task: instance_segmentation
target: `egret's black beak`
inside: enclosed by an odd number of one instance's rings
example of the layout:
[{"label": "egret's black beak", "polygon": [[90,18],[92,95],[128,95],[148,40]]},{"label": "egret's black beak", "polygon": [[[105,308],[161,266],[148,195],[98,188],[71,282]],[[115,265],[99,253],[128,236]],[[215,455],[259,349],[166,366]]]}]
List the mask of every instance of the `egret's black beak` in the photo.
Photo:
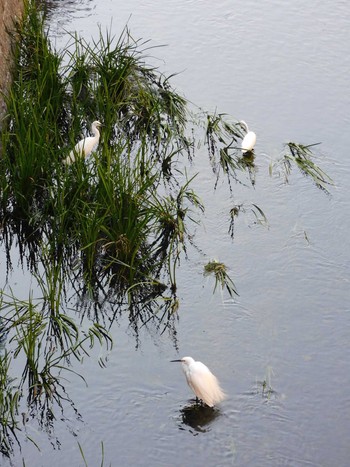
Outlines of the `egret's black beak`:
[{"label": "egret's black beak", "polygon": [[180,359],[176,359],[178,360],[172,360],[169,362],[179,362],[183,361]]}]

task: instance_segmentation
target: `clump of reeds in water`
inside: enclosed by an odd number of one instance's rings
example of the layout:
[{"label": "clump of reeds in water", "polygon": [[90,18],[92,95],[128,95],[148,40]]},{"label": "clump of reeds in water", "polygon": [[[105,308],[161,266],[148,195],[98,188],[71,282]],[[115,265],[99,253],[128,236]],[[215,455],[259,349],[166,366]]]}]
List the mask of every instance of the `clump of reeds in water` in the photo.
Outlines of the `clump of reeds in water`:
[{"label": "clump of reeds in water", "polygon": [[[15,53],[17,66],[12,90],[7,100],[8,112],[7,130],[3,136],[3,150],[0,205],[3,218],[20,227],[17,231],[22,240],[22,244],[33,252],[33,244],[40,255],[41,243],[50,248],[52,255],[80,256],[84,278],[91,281],[112,274],[114,282],[123,281],[129,286],[132,282],[156,277],[168,266],[170,257],[176,258],[186,239],[187,229],[185,217],[191,205],[201,206],[185,177],[178,181],[174,168],[179,158],[189,155],[190,145],[185,135],[186,113],[186,101],[172,89],[168,79],[145,62],[146,43],[134,41],[126,28],[117,41],[108,34],[90,44],[76,37],[60,54],[52,50],[42,20],[31,6],[19,33],[20,41]],[[78,160],[68,168],[62,162],[80,136],[82,130],[95,118],[103,122],[102,136],[98,150],[89,162]],[[61,260],[65,264],[70,261],[66,257]]]}]

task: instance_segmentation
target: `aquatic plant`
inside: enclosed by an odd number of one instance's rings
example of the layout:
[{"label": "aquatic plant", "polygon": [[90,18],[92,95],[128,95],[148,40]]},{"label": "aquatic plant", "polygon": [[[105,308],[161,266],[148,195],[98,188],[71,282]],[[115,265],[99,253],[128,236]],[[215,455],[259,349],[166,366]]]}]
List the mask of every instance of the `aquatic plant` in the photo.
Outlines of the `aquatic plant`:
[{"label": "aquatic plant", "polygon": [[230,218],[229,232],[232,238],[234,238],[234,231],[236,220],[240,213],[245,213],[243,214],[249,213],[253,214],[253,218],[252,225],[260,225],[268,228],[268,221],[266,216],[262,210],[259,206],[253,203],[249,204],[241,203],[239,204],[234,204],[230,211],[230,215],[231,219]]},{"label": "aquatic plant", "polygon": [[227,267],[224,263],[216,261],[217,260],[213,260],[209,262],[204,266],[204,276],[214,275],[215,279],[214,293],[218,285],[221,285],[221,289],[226,289],[230,296],[238,295],[235,285],[232,280],[229,276],[227,271]]},{"label": "aquatic plant", "polygon": [[[20,392],[15,383],[17,381],[9,375],[9,371],[11,363],[11,358],[8,352],[5,351],[1,351],[0,358],[0,450],[1,454],[8,456],[12,451],[14,441],[18,441],[16,432],[18,428],[18,408],[20,396]],[[3,335],[1,332],[1,342],[3,339]]]},{"label": "aquatic plant", "polygon": [[[180,197],[191,205],[196,196],[181,196],[188,184],[186,179],[182,188],[171,172],[183,150],[187,154],[189,145],[184,133],[185,129],[186,101],[171,89],[168,79],[145,64],[138,44],[125,29],[115,44],[109,35],[90,45],[77,37],[60,55],[52,51],[43,24],[31,3],[20,31],[21,45],[15,51],[18,66],[13,88],[7,100],[8,114],[8,131],[3,134],[3,172],[1,178],[1,207],[5,229],[13,229],[14,223],[21,225],[22,245],[31,256],[35,241],[37,254],[44,245],[50,245],[52,257],[59,254],[61,263],[69,263],[69,258],[80,256],[87,286],[91,286],[106,274],[113,275],[115,284],[126,282],[126,287],[145,276],[158,275],[169,263],[166,258],[173,256],[169,225],[165,220],[164,210],[179,210]],[[80,159],[67,168],[61,163],[74,143],[73,136],[79,132],[81,123],[92,119],[93,114],[104,121],[102,141],[98,152],[89,165]],[[177,215],[177,224],[184,221],[189,206],[182,206],[183,218]],[[177,240],[184,244],[187,230],[183,229]],[[163,204],[162,209],[156,209],[157,203]],[[34,272],[38,262],[32,261]]]},{"label": "aquatic plant", "polygon": [[[0,449],[6,455],[11,455],[14,441],[19,442],[18,437],[19,424],[18,415],[20,402],[25,396],[28,413],[39,413],[38,421],[41,425],[46,418],[54,419],[55,409],[63,410],[62,401],[68,402],[74,407],[62,383],[63,373],[73,373],[85,379],[71,368],[72,360],[82,361],[83,356],[89,355],[89,348],[93,347],[96,340],[108,350],[112,345],[112,339],[104,327],[95,322],[87,330],[80,330],[72,317],[67,315],[61,307],[52,302],[52,282],[48,288],[42,280],[43,295],[41,299],[33,300],[32,296],[25,300],[20,300],[13,296],[2,293],[1,300],[1,338],[6,348],[11,348],[11,358],[6,349],[0,356]],[[14,358],[24,363],[22,375],[17,378],[11,377],[11,363]]]},{"label": "aquatic plant", "polygon": [[286,181],[288,181],[293,165],[296,165],[303,175],[310,178],[315,184],[319,188],[328,193],[329,191],[329,187],[333,185],[333,181],[313,160],[315,156],[311,149],[312,148],[319,145],[321,143],[316,143],[307,145],[299,144],[291,142],[285,144],[286,153],[273,164],[270,167],[270,173],[275,172],[281,167]]}]

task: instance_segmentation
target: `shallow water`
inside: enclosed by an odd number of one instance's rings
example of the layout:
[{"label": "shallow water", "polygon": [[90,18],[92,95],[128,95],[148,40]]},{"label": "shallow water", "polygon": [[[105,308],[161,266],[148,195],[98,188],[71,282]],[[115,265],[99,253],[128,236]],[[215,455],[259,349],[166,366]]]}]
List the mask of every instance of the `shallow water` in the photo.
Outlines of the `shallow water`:
[{"label": "shallow water", "polygon": [[[191,1],[103,2],[81,1],[51,1],[50,33],[57,48],[68,42],[67,31],[77,31],[87,39],[98,34],[98,23],[104,29],[111,27],[117,36],[127,21],[134,37],[151,38],[154,45],[170,44],[151,52],[152,58],[167,73],[182,71],[172,79],[178,91],[202,108],[228,113],[239,119],[244,119],[257,134],[256,161],[258,168],[255,189],[235,185],[232,196],[224,182],[213,192],[214,181],[205,152],[195,160],[194,171],[200,172],[194,185],[207,207],[196,236],[197,250],[191,249],[178,274],[179,320],[176,324],[176,342],[168,332],[162,334],[152,325],[142,328],[137,340],[128,325],[127,317],[121,317],[111,330],[115,344],[103,369],[98,364],[99,351],[96,347],[77,369],[87,379],[87,388],[78,377],[70,376],[65,386],[80,416],[68,404],[62,416],[58,413],[50,439],[33,424],[27,423],[27,432],[41,447],[40,453],[30,442],[21,447],[27,466],[84,465],[77,442],[82,446],[88,465],[100,465],[103,441],[105,465],[160,466],[214,466],[349,465],[350,399],[348,388],[350,380],[349,248],[348,244],[350,191],[349,136],[350,11],[346,2],[295,1],[292,5],[270,1],[221,1],[213,7],[210,1]],[[336,181],[329,197],[295,171],[288,186],[281,179],[269,177],[269,163],[281,153],[283,143],[290,140],[306,144],[319,142],[320,165]],[[190,355],[205,362],[219,378],[229,398],[215,411],[197,411],[191,405],[191,397],[180,368],[168,361],[179,356]],[[212,257],[224,261],[229,267],[239,293],[234,301],[219,292],[212,294],[212,279],[203,278],[202,267]],[[240,214],[236,222],[234,241],[228,236],[229,211],[235,201],[259,204],[268,218],[270,228],[254,225],[252,216]],[[11,279],[14,291],[30,287],[30,278],[15,270]],[[266,381],[272,390],[263,391],[262,381]]]}]

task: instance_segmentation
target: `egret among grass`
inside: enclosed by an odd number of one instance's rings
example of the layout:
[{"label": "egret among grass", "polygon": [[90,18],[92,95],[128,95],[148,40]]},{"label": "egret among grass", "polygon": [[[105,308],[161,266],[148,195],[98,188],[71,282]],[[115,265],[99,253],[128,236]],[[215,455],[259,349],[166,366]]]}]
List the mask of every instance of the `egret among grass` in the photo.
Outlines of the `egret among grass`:
[{"label": "egret among grass", "polygon": [[98,121],[94,121],[91,126],[91,131],[93,135],[88,137],[84,138],[78,142],[68,156],[64,159],[63,164],[70,165],[76,161],[76,157],[87,157],[90,155],[94,148],[96,148],[99,142],[100,134],[98,129],[102,124]]},{"label": "egret among grass", "polygon": [[256,135],[254,132],[250,131],[249,130],[247,123],[242,120],[238,123],[246,130],[246,134],[243,139],[241,145],[242,153],[244,154],[247,152],[251,152],[253,149],[255,145],[256,141]]},{"label": "egret among grass", "polygon": [[198,399],[200,399],[206,404],[211,407],[225,399],[225,395],[221,388],[217,379],[211,372],[208,367],[199,361],[195,361],[192,357],[184,357],[178,360],[172,360],[172,362],[181,362],[186,378],[188,384]]}]

